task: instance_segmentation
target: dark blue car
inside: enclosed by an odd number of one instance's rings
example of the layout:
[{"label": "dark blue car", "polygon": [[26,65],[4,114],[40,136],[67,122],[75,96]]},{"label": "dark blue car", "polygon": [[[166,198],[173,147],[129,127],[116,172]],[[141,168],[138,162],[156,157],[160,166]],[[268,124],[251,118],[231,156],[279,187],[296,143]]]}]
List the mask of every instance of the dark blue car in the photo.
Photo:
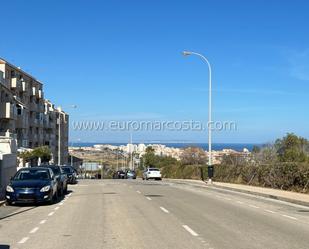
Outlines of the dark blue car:
[{"label": "dark blue car", "polygon": [[56,178],[53,172],[50,168],[40,167],[33,167],[31,168],[24,168],[19,170],[12,178],[9,185],[6,188],[6,199],[8,204],[19,203],[41,203],[45,202],[52,203],[58,199],[57,185],[58,183]]}]

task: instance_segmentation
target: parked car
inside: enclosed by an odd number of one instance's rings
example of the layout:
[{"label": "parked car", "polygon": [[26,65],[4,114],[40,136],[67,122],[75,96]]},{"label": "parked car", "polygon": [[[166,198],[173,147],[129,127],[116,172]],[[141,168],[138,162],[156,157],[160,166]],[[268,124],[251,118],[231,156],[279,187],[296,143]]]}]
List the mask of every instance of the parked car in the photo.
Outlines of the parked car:
[{"label": "parked car", "polygon": [[145,180],[153,179],[158,180],[162,180],[162,178],[160,170],[156,168],[149,168],[143,172],[143,174],[142,179]]},{"label": "parked car", "polygon": [[67,176],[67,180],[68,178],[67,183],[70,184],[76,184],[77,182],[77,176],[76,172],[74,168],[70,166],[63,166],[61,167],[63,171]]},{"label": "parked car", "polygon": [[126,173],[126,179],[136,179],[136,172],[133,170],[127,170]]},{"label": "parked car", "polygon": [[25,168],[21,169],[12,177],[10,182],[6,189],[6,194],[5,194],[7,202],[10,205],[14,203],[41,203],[46,202],[51,203],[55,202],[58,198],[58,182],[55,175],[51,169],[46,167],[34,167],[30,168]]},{"label": "parked car", "polygon": [[62,196],[67,193],[67,189],[68,179],[67,175],[63,170],[61,166],[53,165],[49,165],[45,167],[51,168],[58,182],[58,196]]},{"label": "parked car", "polygon": [[117,171],[113,174],[113,178],[116,179],[125,179],[126,178],[126,174],[123,170],[119,170]]}]

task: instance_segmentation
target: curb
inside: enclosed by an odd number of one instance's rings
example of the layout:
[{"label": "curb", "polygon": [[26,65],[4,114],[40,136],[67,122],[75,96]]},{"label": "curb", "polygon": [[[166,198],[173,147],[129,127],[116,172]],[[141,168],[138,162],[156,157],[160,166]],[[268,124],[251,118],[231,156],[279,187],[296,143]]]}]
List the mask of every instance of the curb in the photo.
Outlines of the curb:
[{"label": "curb", "polygon": [[220,189],[229,190],[237,192],[249,194],[253,195],[267,198],[277,200],[291,203],[295,204],[309,207],[309,202],[298,200],[293,199],[276,195],[267,194],[253,191],[249,190],[237,189],[237,188],[221,186],[217,186],[214,182],[213,186],[209,186],[209,184],[207,187]]},{"label": "curb", "polygon": [[263,193],[250,190],[247,190],[230,187],[222,186],[217,186],[215,182],[211,185],[210,185],[203,181],[198,181],[194,182],[189,180],[179,179],[167,179],[165,180],[179,184],[185,184],[198,187],[202,187],[220,190],[227,190],[242,193],[249,194],[253,195],[267,198],[277,200],[291,203],[304,206],[309,207],[309,202],[289,198],[276,195],[268,194]]},{"label": "curb", "polygon": [[6,202],[7,201],[0,201],[0,207],[4,205]]}]

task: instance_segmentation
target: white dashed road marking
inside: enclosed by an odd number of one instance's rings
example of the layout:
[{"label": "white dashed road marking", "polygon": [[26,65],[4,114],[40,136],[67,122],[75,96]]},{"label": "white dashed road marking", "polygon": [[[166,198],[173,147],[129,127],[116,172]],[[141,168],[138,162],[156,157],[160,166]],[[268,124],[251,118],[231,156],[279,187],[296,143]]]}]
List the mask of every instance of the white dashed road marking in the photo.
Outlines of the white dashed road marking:
[{"label": "white dashed road marking", "polygon": [[54,211],[55,210],[58,210],[59,208],[60,207],[55,207]]},{"label": "white dashed road marking", "polygon": [[50,216],[51,216],[55,213],[53,212],[52,212],[47,215]]},{"label": "white dashed road marking", "polygon": [[36,233],[39,229],[39,227],[37,227],[33,228],[30,232],[30,234]]},{"label": "white dashed road marking", "polygon": [[161,210],[166,213],[169,213],[169,211],[163,207],[160,207]]},{"label": "white dashed road marking", "polygon": [[46,220],[43,220],[39,223],[42,224],[46,223]]},{"label": "white dashed road marking", "polygon": [[25,237],[23,238],[17,243],[21,244],[25,243],[29,238],[30,237]]},{"label": "white dashed road marking", "polygon": [[254,205],[250,205],[248,206],[254,208],[258,209],[259,207]]},{"label": "white dashed road marking", "polygon": [[188,226],[187,225],[183,225],[183,228],[193,236],[197,237],[199,235],[197,233]]},{"label": "white dashed road marking", "polygon": [[139,191],[135,191],[139,194],[141,194],[141,192]]},{"label": "white dashed road marking", "polygon": [[297,218],[287,215],[281,215],[284,217],[295,220],[299,220]]},{"label": "white dashed road marking", "polygon": [[148,199],[149,201],[153,200],[149,197],[146,197],[146,199]]},{"label": "white dashed road marking", "polygon": [[271,210],[265,209],[264,211],[274,214],[275,212]]},{"label": "white dashed road marking", "polygon": [[223,199],[231,201],[232,199],[227,197],[223,197]]},{"label": "white dashed road marking", "polygon": [[241,201],[237,201],[238,204],[243,204],[245,203]]}]

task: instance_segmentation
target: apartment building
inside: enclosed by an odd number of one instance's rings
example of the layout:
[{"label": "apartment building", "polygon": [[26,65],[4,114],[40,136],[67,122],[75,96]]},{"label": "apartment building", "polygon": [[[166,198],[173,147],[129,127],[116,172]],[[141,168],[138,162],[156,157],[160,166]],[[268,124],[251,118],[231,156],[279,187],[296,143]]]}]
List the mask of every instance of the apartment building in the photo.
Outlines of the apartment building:
[{"label": "apartment building", "polygon": [[48,100],[44,99],[43,84],[32,76],[15,66],[0,58],[0,136],[7,132],[15,134],[17,141],[17,147],[32,148],[46,145],[50,147],[53,155],[53,161],[56,163],[66,164],[68,161],[68,115],[59,108],[55,108],[53,104]]}]

